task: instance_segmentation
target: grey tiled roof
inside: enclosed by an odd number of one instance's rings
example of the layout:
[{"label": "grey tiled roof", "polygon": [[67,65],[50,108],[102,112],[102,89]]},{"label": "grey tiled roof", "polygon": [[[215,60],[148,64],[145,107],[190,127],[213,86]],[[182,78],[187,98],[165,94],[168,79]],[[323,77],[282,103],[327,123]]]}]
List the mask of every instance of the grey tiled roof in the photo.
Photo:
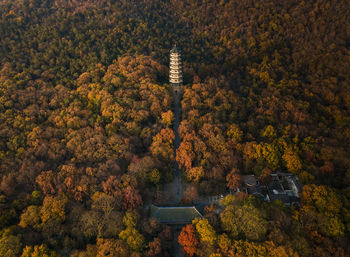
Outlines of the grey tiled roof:
[{"label": "grey tiled roof", "polygon": [[156,219],[161,223],[174,224],[184,224],[191,223],[193,219],[202,217],[201,213],[199,212],[195,206],[181,207],[160,207],[152,205],[151,208],[151,216]]}]

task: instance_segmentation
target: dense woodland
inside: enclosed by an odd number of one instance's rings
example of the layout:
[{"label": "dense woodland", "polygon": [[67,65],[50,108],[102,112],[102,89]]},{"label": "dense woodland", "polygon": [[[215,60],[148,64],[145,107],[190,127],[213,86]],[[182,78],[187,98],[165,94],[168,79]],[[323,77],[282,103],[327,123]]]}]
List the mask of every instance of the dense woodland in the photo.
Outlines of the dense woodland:
[{"label": "dense woodland", "polygon": [[[206,0],[121,0],[80,1],[76,0],[0,0],[0,256],[70,256],[74,257],[109,256],[172,256],[172,241],[178,240],[187,256],[350,256],[350,7],[348,1],[336,0],[301,1]],[[173,237],[172,229],[149,218],[143,207],[159,198],[159,188],[172,180],[174,156],[173,145],[173,91],[167,82],[169,50],[175,42],[181,47],[184,66],[185,83],[182,98],[182,120],[179,130],[182,141],[176,156],[186,182],[193,185],[200,195],[223,193],[239,186],[242,174],[254,174],[264,181],[275,171],[290,172],[298,176],[304,185],[299,208],[287,208],[281,202],[265,203],[255,197],[239,194],[222,199],[223,211],[217,215],[216,206],[206,206],[204,218],[183,227],[178,239]]]}]

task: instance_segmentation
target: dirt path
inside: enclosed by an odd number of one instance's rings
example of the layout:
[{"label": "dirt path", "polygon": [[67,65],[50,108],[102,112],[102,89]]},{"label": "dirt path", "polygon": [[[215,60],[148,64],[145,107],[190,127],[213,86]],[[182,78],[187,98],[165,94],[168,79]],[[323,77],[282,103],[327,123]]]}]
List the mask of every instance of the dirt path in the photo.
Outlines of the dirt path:
[{"label": "dirt path", "polygon": [[181,248],[180,244],[178,243],[177,239],[179,235],[181,230],[179,229],[174,228],[175,232],[174,230],[174,235],[173,248],[174,250],[172,254],[173,257],[184,257],[184,253]]},{"label": "dirt path", "polygon": [[[178,148],[180,144],[180,137],[178,131],[179,126],[181,118],[181,106],[180,99],[181,95],[180,91],[173,87],[174,93],[174,124],[173,129],[175,134],[174,147],[174,155],[176,159],[176,151]],[[182,197],[182,189],[181,172],[178,166],[178,164],[176,160],[175,159],[174,166],[174,177],[173,181],[170,186],[170,188],[172,196],[172,204],[177,204],[181,201]]]},{"label": "dirt path", "polygon": [[[181,118],[181,104],[180,100],[181,96],[180,90],[173,88],[174,92],[174,127],[173,127],[175,135],[174,146],[174,154],[175,158],[176,158],[176,152],[180,144],[180,137],[178,131],[179,125]],[[181,201],[182,197],[182,187],[181,172],[178,166],[176,159],[175,160],[174,165],[174,178],[171,184],[171,188],[173,197],[173,204],[177,204]],[[177,240],[179,235],[180,231],[175,229],[174,233],[173,250],[172,256],[177,257],[183,257],[184,254]]]}]

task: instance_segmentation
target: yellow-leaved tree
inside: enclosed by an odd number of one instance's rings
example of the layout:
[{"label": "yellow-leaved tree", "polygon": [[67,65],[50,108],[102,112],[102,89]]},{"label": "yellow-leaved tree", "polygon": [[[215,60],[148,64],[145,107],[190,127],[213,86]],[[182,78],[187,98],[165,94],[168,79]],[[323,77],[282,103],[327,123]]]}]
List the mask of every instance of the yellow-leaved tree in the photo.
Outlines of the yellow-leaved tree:
[{"label": "yellow-leaved tree", "polygon": [[206,243],[210,244],[208,245],[213,245],[216,243],[217,237],[216,233],[214,229],[209,223],[207,219],[198,219],[198,218],[192,221],[192,222],[195,226],[196,230],[199,235],[200,241]]}]

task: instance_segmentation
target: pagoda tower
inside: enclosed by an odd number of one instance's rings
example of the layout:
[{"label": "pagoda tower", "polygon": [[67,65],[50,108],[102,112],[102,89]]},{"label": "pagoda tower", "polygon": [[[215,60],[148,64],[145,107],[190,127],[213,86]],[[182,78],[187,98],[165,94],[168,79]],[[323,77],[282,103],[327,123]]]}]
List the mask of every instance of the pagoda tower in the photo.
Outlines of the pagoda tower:
[{"label": "pagoda tower", "polygon": [[180,86],[182,83],[183,82],[182,71],[181,54],[175,43],[173,48],[170,51],[170,63],[169,78],[169,82],[174,86]]}]

